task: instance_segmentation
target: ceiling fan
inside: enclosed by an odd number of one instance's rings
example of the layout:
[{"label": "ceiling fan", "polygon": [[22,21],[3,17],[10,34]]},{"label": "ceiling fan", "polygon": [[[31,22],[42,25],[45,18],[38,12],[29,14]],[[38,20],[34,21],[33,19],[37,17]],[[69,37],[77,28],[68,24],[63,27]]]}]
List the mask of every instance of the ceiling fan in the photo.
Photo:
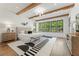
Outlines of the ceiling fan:
[{"label": "ceiling fan", "polygon": [[27,22],[21,23],[23,26],[25,26],[29,23]]}]

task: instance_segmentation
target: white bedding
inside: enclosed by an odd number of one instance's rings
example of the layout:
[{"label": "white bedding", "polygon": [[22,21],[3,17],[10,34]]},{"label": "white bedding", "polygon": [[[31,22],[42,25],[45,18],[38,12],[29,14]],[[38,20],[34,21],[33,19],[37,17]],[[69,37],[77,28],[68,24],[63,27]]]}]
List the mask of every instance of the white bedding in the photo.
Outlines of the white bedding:
[{"label": "white bedding", "polygon": [[27,43],[31,41],[31,39],[29,38],[34,37],[38,37],[43,35],[39,33],[33,33],[31,34],[19,34],[18,36],[20,40]]}]

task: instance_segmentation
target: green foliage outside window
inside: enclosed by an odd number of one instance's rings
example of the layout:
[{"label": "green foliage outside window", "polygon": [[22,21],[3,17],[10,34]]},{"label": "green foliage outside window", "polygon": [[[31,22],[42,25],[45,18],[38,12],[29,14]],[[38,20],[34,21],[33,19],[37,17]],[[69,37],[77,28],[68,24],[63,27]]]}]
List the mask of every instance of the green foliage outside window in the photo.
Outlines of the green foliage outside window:
[{"label": "green foliage outside window", "polygon": [[63,32],[63,20],[56,20],[58,21],[54,21],[42,22],[39,23],[39,31],[44,32]]},{"label": "green foliage outside window", "polygon": [[64,21],[60,20],[58,22],[58,32],[63,32],[63,22]]},{"label": "green foliage outside window", "polygon": [[48,32],[50,31],[50,22],[43,22],[39,23],[39,31]]},{"label": "green foliage outside window", "polygon": [[52,32],[57,32],[57,21],[53,21],[51,22],[52,24],[51,28]]}]

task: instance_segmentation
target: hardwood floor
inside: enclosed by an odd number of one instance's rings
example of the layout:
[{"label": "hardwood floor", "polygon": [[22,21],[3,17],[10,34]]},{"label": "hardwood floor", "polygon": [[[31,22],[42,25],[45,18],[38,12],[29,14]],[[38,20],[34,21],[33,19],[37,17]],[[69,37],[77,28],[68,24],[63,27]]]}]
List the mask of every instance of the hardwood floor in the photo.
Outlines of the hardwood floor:
[{"label": "hardwood floor", "polygon": [[[52,52],[51,52],[51,56],[70,56],[70,54],[68,48],[64,39],[57,39],[53,47]],[[8,46],[7,43],[2,43],[0,44],[0,56],[17,56],[16,52],[14,51]],[[9,42],[8,43],[9,43]]]},{"label": "hardwood floor", "polygon": [[65,39],[58,38],[55,43],[52,50],[51,56],[71,56],[70,52],[67,46]]},{"label": "hardwood floor", "polygon": [[17,56],[16,52],[14,51],[7,45],[9,42],[3,42],[5,43],[0,43],[0,56]]}]

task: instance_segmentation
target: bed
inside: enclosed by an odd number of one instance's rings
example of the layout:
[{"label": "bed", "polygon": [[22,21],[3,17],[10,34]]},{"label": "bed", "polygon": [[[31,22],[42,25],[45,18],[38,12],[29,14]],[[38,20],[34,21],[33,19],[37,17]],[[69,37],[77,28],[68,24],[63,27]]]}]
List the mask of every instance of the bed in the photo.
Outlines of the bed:
[{"label": "bed", "polygon": [[[56,40],[56,38],[53,37],[40,36],[40,39],[35,42],[32,41],[36,45],[34,47],[29,47],[29,49],[27,51],[23,51],[22,49],[18,48],[18,46],[26,45],[25,43],[28,43],[28,42],[24,42],[25,41],[19,40],[19,41],[13,42],[8,44],[19,56],[50,56],[53,46]],[[33,38],[34,36],[32,36]],[[37,49],[36,51],[35,49]],[[31,40],[31,39],[30,39]],[[30,41],[29,42],[30,42]],[[27,47],[27,46],[26,46]],[[36,47],[36,48],[35,48]],[[41,48],[40,47],[41,47]],[[35,51],[35,52],[34,51]]]}]

